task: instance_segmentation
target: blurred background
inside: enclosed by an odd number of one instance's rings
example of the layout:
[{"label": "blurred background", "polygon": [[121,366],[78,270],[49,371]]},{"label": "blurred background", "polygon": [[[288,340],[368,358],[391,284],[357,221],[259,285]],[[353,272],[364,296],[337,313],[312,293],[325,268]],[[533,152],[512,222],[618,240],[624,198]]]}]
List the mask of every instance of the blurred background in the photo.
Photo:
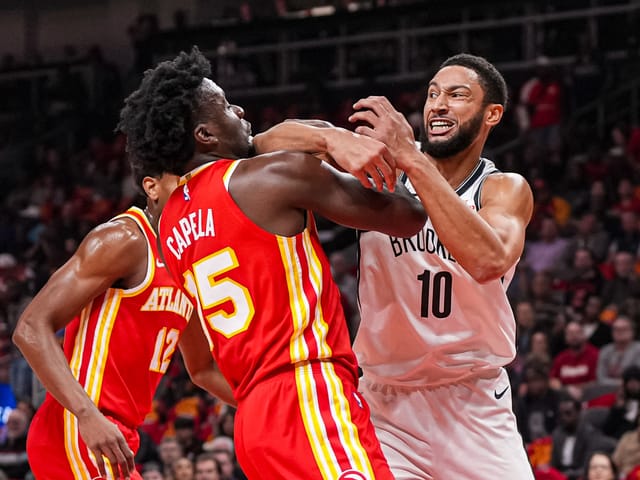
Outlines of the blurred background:
[{"label": "blurred background", "polygon": [[[535,212],[527,233],[527,245],[509,292],[518,325],[518,356],[509,367],[518,422],[538,479],[592,479],[585,471],[590,452],[600,451],[618,467],[621,479],[640,480],[640,432],[637,425],[640,400],[640,344],[637,340],[640,315],[640,44],[640,0],[458,0],[371,0],[351,1],[275,0],[253,1],[211,0],[3,0],[0,4],[0,479],[31,479],[23,444],[30,419],[43,397],[42,388],[9,339],[23,308],[92,228],[140,199],[127,166],[124,138],[113,133],[123,100],[138,84],[144,71],[196,43],[212,62],[214,80],[226,90],[228,100],[242,106],[257,133],[287,118],[323,118],[345,128],[354,100],[367,95],[387,95],[420,135],[427,80],[444,58],[463,51],[487,57],[506,76],[511,101],[501,125],[491,134],[485,154],[502,169],[522,173],[534,188]],[[146,479],[192,480],[194,456],[203,451],[215,452],[223,469],[222,480],[245,478],[233,462],[233,412],[192,385],[177,354],[141,431],[142,446],[136,460]],[[342,292],[346,315],[357,322],[355,233],[319,218],[322,239]]]}]

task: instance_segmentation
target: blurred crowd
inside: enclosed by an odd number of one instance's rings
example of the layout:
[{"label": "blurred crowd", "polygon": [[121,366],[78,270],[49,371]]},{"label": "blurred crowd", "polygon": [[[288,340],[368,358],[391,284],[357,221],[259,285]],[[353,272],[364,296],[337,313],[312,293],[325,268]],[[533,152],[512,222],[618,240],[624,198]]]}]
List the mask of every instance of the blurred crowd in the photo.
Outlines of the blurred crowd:
[{"label": "blurred crowd", "polygon": [[[613,84],[618,84],[638,66],[630,61],[619,69],[611,68],[587,35],[579,37],[574,63],[561,70],[547,57],[539,55],[535,67],[510,83],[511,103],[504,126],[494,136],[519,139],[512,148],[498,152],[494,159],[501,169],[520,172],[529,180],[534,193],[534,214],[528,230],[526,246],[509,291],[517,323],[517,358],[508,368],[513,384],[513,403],[520,429],[538,479],[640,479],[640,345],[638,333],[640,316],[640,127],[623,118],[607,123],[605,136],[594,131],[594,117],[574,114]],[[136,53],[133,71],[123,74],[94,47],[86,51],[94,72],[90,81],[72,70],[79,56],[70,50],[53,81],[45,85],[38,111],[42,118],[39,133],[60,132],[61,125],[65,134],[38,135],[35,142],[14,141],[12,129],[2,131],[10,146],[0,154],[0,164],[7,173],[0,190],[0,478],[18,479],[29,478],[25,441],[30,419],[43,397],[42,387],[9,339],[22,310],[55,270],[69,257],[89,230],[141,199],[127,165],[124,137],[111,133],[130,77],[137,78],[150,61],[148,39],[156,27],[148,17],[139,19],[130,31]],[[235,462],[233,443],[233,410],[192,385],[177,353],[157,393],[153,408],[140,430],[142,444],[135,461],[146,480],[232,480],[245,478]],[[344,127],[354,99],[352,93],[327,98],[312,92],[304,102],[293,104],[254,102],[245,109],[257,133],[288,117],[320,117]],[[351,324],[357,324],[356,235],[319,218],[320,233]],[[423,87],[390,91],[391,100],[407,117],[419,137],[422,119]],[[611,477],[592,476],[592,470],[611,470]],[[4,58],[3,71],[13,70],[10,58]],[[241,83],[250,77],[230,76]],[[3,99],[11,106],[11,91]]]}]

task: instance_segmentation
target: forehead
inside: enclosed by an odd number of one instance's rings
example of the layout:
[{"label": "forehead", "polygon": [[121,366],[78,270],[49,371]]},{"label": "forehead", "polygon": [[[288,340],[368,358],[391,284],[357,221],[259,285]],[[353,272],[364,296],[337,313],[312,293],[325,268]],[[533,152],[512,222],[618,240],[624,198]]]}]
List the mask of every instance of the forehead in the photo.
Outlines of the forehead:
[{"label": "forehead", "polygon": [[201,85],[201,91],[205,94],[211,99],[222,101],[225,99],[225,94],[221,87],[216,84],[215,82],[208,78],[204,78]]},{"label": "forehead", "polygon": [[435,85],[444,88],[455,86],[464,86],[471,89],[480,88],[480,79],[477,73],[473,70],[463,66],[455,65],[447,66],[439,70],[431,80],[430,85]]}]

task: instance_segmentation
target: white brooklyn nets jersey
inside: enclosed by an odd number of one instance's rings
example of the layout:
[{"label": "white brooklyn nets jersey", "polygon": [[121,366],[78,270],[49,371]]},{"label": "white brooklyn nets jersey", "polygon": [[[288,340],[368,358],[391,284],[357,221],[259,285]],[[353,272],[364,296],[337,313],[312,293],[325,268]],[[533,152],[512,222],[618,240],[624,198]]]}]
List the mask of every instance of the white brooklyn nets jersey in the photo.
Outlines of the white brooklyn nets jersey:
[{"label": "white brooklyn nets jersey", "polygon": [[[515,320],[506,296],[506,290],[512,277],[515,264],[503,278],[483,284],[476,282],[456,261],[440,241],[429,218],[422,230],[415,236],[408,238],[391,237],[377,232],[359,232],[359,298],[361,309],[361,321],[354,347],[365,377],[375,382],[394,385],[429,386],[452,383],[482,374],[508,364],[515,356]],[[486,159],[480,159],[478,165],[456,191],[470,209],[477,211],[481,205],[481,188],[487,176],[498,171],[492,162]],[[405,180],[405,184],[411,192],[416,193],[409,181]]]}]

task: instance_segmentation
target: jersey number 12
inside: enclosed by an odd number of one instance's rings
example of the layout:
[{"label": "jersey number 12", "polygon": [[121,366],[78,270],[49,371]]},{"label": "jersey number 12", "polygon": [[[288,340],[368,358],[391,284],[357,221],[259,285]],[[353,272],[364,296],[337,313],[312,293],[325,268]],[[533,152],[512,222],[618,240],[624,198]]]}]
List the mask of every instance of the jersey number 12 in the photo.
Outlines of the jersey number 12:
[{"label": "jersey number 12", "polygon": [[437,318],[444,318],[450,315],[451,311],[452,291],[452,274],[447,271],[441,271],[434,274],[431,271],[425,270],[416,277],[422,283],[421,294],[421,317],[428,318],[431,314]]}]

